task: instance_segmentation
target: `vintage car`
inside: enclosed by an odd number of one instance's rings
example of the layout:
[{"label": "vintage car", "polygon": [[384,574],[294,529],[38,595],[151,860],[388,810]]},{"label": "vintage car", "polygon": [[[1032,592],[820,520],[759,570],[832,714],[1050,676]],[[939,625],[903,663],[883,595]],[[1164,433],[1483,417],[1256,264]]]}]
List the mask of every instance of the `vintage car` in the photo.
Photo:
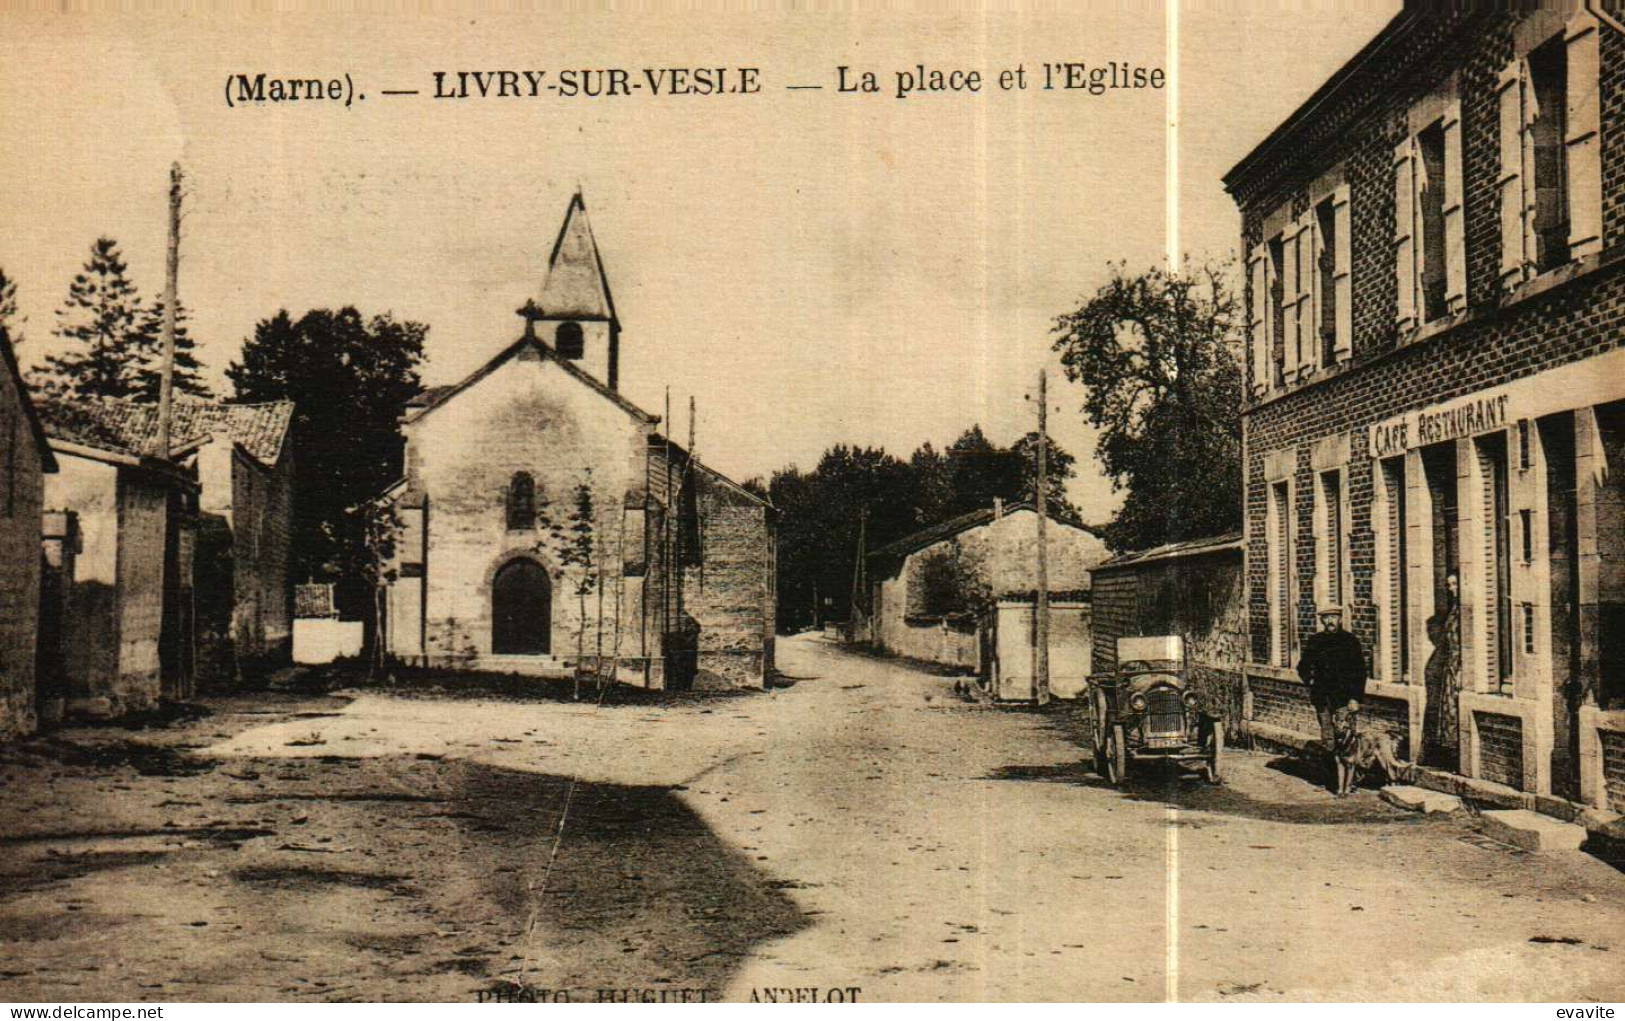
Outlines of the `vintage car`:
[{"label": "vintage car", "polygon": [[1122,638],[1117,641],[1117,669],[1111,673],[1092,675],[1089,680],[1093,727],[1093,751],[1097,771],[1114,785],[1121,785],[1137,764],[1156,762],[1200,771],[1211,784],[1220,782],[1224,734],[1222,719],[1206,711],[1196,693],[1188,690],[1182,639],[1177,636]]}]

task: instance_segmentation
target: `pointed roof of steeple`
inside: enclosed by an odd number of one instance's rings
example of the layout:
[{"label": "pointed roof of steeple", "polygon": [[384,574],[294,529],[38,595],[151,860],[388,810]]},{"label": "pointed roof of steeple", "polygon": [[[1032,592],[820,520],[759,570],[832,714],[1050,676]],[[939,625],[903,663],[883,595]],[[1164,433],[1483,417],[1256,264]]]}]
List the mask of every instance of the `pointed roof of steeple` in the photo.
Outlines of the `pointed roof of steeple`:
[{"label": "pointed roof of steeple", "polygon": [[546,317],[550,319],[589,319],[618,321],[600,255],[591,230],[583,195],[578,188],[572,198],[551,255],[539,302]]}]

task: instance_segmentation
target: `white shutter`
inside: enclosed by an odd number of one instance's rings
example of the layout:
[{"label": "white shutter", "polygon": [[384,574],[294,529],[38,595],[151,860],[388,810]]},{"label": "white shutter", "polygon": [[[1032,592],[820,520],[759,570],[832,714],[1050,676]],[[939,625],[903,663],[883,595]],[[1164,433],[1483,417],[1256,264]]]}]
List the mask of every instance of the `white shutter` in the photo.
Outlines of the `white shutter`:
[{"label": "white shutter", "polygon": [[1253,393],[1258,396],[1270,389],[1270,348],[1267,324],[1269,313],[1268,275],[1266,269],[1268,258],[1267,244],[1260,244],[1253,249],[1249,262],[1249,277],[1252,286],[1251,313],[1249,328]]},{"label": "white shutter", "polygon": [[1336,361],[1342,362],[1352,354],[1352,258],[1350,196],[1349,186],[1345,184],[1336,189],[1333,199],[1335,244],[1334,263],[1335,335],[1334,352]]},{"label": "white shutter", "polygon": [[1417,301],[1415,208],[1414,139],[1407,137],[1394,151],[1395,228],[1394,249],[1394,267],[1397,295],[1396,321],[1400,334],[1407,333],[1418,324]]},{"label": "white shutter", "polygon": [[1599,34],[1596,18],[1582,10],[1568,22],[1565,34],[1567,67],[1566,130],[1565,140],[1570,224],[1569,236],[1570,258],[1579,259],[1601,252],[1602,244],[1601,215],[1602,210],[1599,103]]},{"label": "white shutter", "polygon": [[1299,277],[1298,240],[1301,224],[1295,220],[1287,226],[1282,238],[1283,258],[1282,291],[1283,323],[1284,375],[1288,383],[1296,381],[1301,362],[1298,346],[1299,338],[1298,319]]},{"label": "white shutter", "polygon": [[1526,249],[1526,215],[1524,159],[1525,145],[1523,61],[1514,60],[1501,74],[1498,84],[1500,151],[1500,173],[1498,188],[1501,211],[1501,256],[1500,277],[1504,287],[1514,287],[1524,280],[1528,261]]},{"label": "white shutter", "polygon": [[1442,123],[1444,142],[1444,177],[1443,208],[1445,239],[1446,285],[1446,307],[1449,314],[1456,315],[1466,309],[1466,259],[1463,188],[1461,105],[1458,96],[1448,104]]},{"label": "white shutter", "polygon": [[1314,372],[1322,368],[1321,359],[1322,346],[1320,337],[1322,304],[1320,262],[1323,245],[1320,235],[1318,216],[1313,206],[1305,213],[1300,241],[1301,265],[1308,278],[1303,281],[1300,320],[1301,347],[1305,371]]}]

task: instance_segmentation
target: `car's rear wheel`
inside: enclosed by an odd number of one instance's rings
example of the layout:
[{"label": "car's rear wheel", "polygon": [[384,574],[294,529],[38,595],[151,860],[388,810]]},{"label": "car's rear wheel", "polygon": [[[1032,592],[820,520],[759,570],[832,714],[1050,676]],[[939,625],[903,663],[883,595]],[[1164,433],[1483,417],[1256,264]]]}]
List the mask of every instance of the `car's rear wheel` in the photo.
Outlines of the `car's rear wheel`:
[{"label": "car's rear wheel", "polygon": [[1106,779],[1115,786],[1121,786],[1127,778],[1128,767],[1125,731],[1121,724],[1115,724],[1110,728],[1104,753]]}]

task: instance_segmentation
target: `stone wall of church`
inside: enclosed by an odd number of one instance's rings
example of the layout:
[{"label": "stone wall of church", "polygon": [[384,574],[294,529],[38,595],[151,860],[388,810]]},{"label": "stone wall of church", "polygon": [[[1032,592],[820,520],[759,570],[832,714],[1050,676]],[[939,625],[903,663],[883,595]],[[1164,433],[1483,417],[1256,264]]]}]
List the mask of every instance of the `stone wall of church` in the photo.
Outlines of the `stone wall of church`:
[{"label": "stone wall of church", "polygon": [[[535,352],[524,351],[405,428],[412,484],[427,496],[425,658],[432,665],[471,666],[492,654],[492,591],[497,572],[514,559],[529,559],[544,567],[551,582],[550,653],[572,661],[579,651],[593,656],[602,641],[606,654],[615,647],[618,623],[622,656],[635,655],[646,637],[643,595],[615,585],[616,566],[643,544],[644,449],[649,426]],[[606,578],[602,616],[597,585],[582,594],[583,567],[571,563],[573,530],[578,523],[578,490],[583,484],[590,495],[591,549]],[[529,473],[535,484],[537,516],[533,528],[508,529],[508,488],[518,472]]]}]

